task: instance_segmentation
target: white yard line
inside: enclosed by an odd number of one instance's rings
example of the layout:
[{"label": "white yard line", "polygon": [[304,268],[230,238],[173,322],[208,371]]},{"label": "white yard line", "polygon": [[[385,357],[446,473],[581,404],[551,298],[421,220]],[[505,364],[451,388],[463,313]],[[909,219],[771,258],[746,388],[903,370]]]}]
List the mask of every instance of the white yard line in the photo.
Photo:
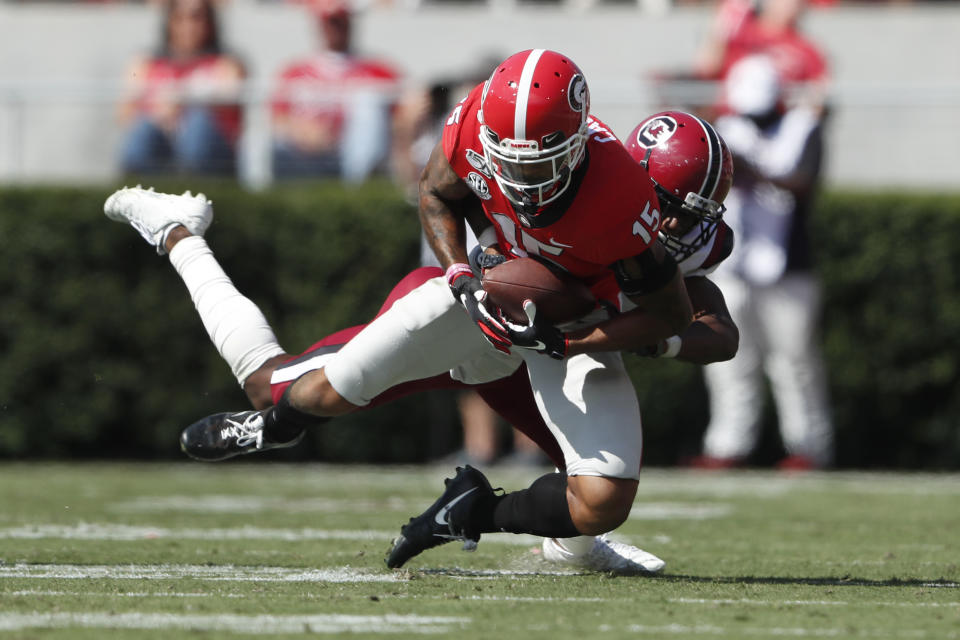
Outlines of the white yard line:
[{"label": "white yard line", "polygon": [[264,528],[249,526],[226,528],[173,528],[103,523],[82,523],[74,525],[27,525],[16,527],[0,528],[0,539],[56,539],[134,541],[167,538],[186,540],[272,540],[293,541],[316,540],[391,540],[396,533],[372,530],[331,530],[306,528],[296,529]]},{"label": "white yard line", "polygon": [[[0,565],[0,580],[6,578],[35,579],[90,579],[113,580],[179,579],[188,578],[211,581],[264,582],[401,582],[407,579],[405,574],[386,570],[381,571],[363,568],[345,567],[322,569],[258,566],[208,565],[103,565],[35,564],[20,563],[9,565]],[[454,578],[477,579],[494,579],[513,576],[558,576],[579,575],[575,570],[491,570],[433,569],[413,570],[430,575],[441,575]]]},{"label": "white yard line", "polygon": [[[138,541],[156,539],[197,540],[219,541],[228,540],[269,540],[292,541],[326,540],[365,541],[389,541],[395,538],[399,531],[373,530],[336,530],[305,528],[298,529],[280,528],[265,528],[249,526],[226,528],[173,528],[102,523],[82,523],[75,525],[56,525],[42,524],[0,528],[0,539],[52,539],[118,541]],[[509,534],[489,534],[484,537],[483,542],[516,546],[538,546],[541,540],[534,536]]]},{"label": "white yard line", "polygon": [[[8,592],[0,591],[0,595],[11,597],[55,596],[61,597],[154,598],[186,599],[191,598],[247,598],[247,594],[225,593],[221,591],[205,592],[189,592],[149,591],[126,592],[79,590],[58,590],[22,589]],[[614,601],[634,601],[636,598],[578,597],[534,597],[461,595],[458,600],[501,602],[556,603],[600,603]],[[382,600],[450,600],[450,595],[432,595],[391,594],[378,596]],[[329,599],[327,594],[317,594],[316,598]],[[301,594],[300,598],[312,598],[312,594]]]},{"label": "white yard line", "polygon": [[960,474],[950,473],[816,472],[797,474],[786,474],[768,471],[741,471],[723,472],[664,469],[651,468],[642,470],[638,492],[638,503],[650,496],[661,495],[679,496],[689,494],[723,497],[777,497],[794,491],[860,494],[920,495],[960,495]]},{"label": "white yard line", "polygon": [[[84,628],[149,630],[218,631],[255,635],[288,634],[398,633],[413,634],[449,634],[473,622],[470,618],[447,616],[390,615],[376,616],[337,614],[299,615],[173,614],[165,613],[0,613],[0,631],[16,631],[28,629],[43,629]],[[627,632],[645,635],[714,636],[849,637],[849,628],[825,627],[739,627],[727,628],[714,625],[651,625],[633,624],[626,627]],[[891,630],[859,628],[855,635],[860,638],[936,638],[940,640],[951,640],[959,637],[956,632],[932,634],[918,629]],[[605,633],[618,630],[617,625],[603,625],[598,631]]]},{"label": "white yard line", "polygon": [[408,499],[393,498],[374,500],[321,497],[294,499],[272,496],[245,496],[212,494],[208,495],[178,495],[144,496],[107,505],[108,511],[126,513],[185,512],[198,513],[232,513],[241,514],[267,512],[302,513],[375,513],[387,511],[398,511],[415,510],[419,505]]},{"label": "white yard line", "polygon": [[937,640],[954,640],[960,636],[957,632],[950,632],[945,634],[913,629],[896,630],[859,628],[851,634],[850,628],[768,627],[738,627],[728,628],[711,625],[685,625],[679,624],[657,625],[643,625],[636,624],[627,626],[627,631],[638,634],[662,636],[667,634],[681,636],[685,638],[696,636],[722,636],[739,637],[743,636],[782,637],[808,637],[849,638],[853,636],[857,638],[903,638],[916,639],[933,638]]},{"label": "white yard line", "polygon": [[[960,601],[942,602],[867,601],[855,602],[836,600],[778,600],[706,598],[668,598],[668,602],[678,604],[709,605],[744,605],[761,607],[804,606],[878,607],[923,608],[960,608]],[[216,597],[221,598],[243,598],[248,596],[240,594],[219,592],[189,592],[147,591],[127,592],[79,590],[58,590],[22,589],[0,593],[10,597],[50,596],[77,597],[169,598],[175,599]],[[465,595],[458,599],[483,602],[576,603],[630,602],[637,600],[632,597],[534,597],[487,595]],[[426,600],[448,600],[449,595],[409,594],[382,595],[380,599]],[[516,575],[516,572],[505,574],[501,572],[496,576]],[[366,575],[357,581],[367,582]],[[339,582],[347,581],[340,578]]]},{"label": "white yard line", "polygon": [[[267,512],[302,513],[377,513],[387,511],[413,511],[422,506],[411,500],[404,499],[364,500],[321,497],[305,499],[287,499],[263,496],[238,496],[211,494],[194,496],[179,495],[167,496],[145,496],[108,505],[108,510],[118,513],[161,513],[178,512],[201,513],[244,514]],[[723,503],[653,502],[638,501],[633,508],[629,518],[643,520],[700,520],[729,516],[733,511],[733,505]]]},{"label": "white yard line", "polygon": [[166,591],[144,592],[120,592],[106,591],[100,592],[88,590],[57,590],[24,589],[6,592],[0,591],[0,594],[11,597],[53,596],[64,597],[103,597],[112,598],[116,597],[131,598],[148,598],[152,597],[175,598],[203,598],[207,597],[230,598],[244,598],[246,595],[217,592],[172,592]]},{"label": "white yard line", "polygon": [[319,569],[257,566],[253,567],[193,565],[75,565],[53,564],[20,564],[0,565],[0,578],[43,579],[99,579],[108,580],[181,579],[188,578],[212,581],[263,582],[313,582],[336,583],[375,582],[397,582],[403,580],[402,575],[385,570],[381,572],[347,567],[327,569]]},{"label": "white yard line", "polygon": [[946,607],[951,608],[960,607],[960,602],[912,602],[874,601],[854,602],[834,600],[775,600],[745,599],[714,599],[692,598],[669,598],[669,602],[681,604],[702,604],[709,605],[726,604],[758,606],[838,606],[857,607],[861,606],[874,607]]},{"label": "white yard line", "polygon": [[662,502],[658,503],[638,501],[633,506],[629,515],[629,520],[703,520],[721,518],[733,514],[734,510],[732,505],[724,503],[692,503]]},{"label": "white yard line", "polygon": [[231,614],[197,615],[157,613],[34,613],[0,613],[0,631],[46,628],[74,628],[131,629],[154,630],[173,629],[189,631],[225,631],[235,633],[264,635],[301,633],[306,634],[383,633],[434,634],[449,633],[471,622],[471,618],[406,615],[386,615],[380,616],[333,614],[305,615],[239,615]]}]

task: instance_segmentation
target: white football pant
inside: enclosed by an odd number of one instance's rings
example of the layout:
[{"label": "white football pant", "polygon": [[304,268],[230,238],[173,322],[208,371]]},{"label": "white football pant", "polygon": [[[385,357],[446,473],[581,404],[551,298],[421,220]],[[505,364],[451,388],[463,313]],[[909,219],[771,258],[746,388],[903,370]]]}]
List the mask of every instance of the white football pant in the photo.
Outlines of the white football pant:
[{"label": "white football pant", "polygon": [[740,331],[739,351],[732,360],[704,366],[705,379],[710,395],[711,418],[704,439],[704,455],[722,458],[744,458],[752,451],[758,440],[765,394],[764,373],[768,376],[778,415],[781,437],[788,454],[808,457],[819,466],[828,466],[833,460],[834,441],[824,367],[817,340],[820,305],[820,288],[814,277],[806,274],[787,273],[777,284],[756,287],[729,275],[715,275],[714,280],[722,291],[732,317]]},{"label": "white football pant", "polygon": [[[522,360],[526,361],[538,408],[563,451],[568,474],[638,479],[642,449],[640,413],[636,395],[619,353],[581,354],[558,362],[540,353],[514,348],[512,355],[503,354],[489,344],[459,303],[455,301],[443,277],[430,280],[396,302],[392,308],[376,319],[326,362],[326,376],[336,391],[353,404],[365,405],[387,389],[403,382],[449,372],[454,379],[474,384],[502,378],[516,370]],[[592,324],[606,317],[604,311],[586,317],[581,324]]]}]

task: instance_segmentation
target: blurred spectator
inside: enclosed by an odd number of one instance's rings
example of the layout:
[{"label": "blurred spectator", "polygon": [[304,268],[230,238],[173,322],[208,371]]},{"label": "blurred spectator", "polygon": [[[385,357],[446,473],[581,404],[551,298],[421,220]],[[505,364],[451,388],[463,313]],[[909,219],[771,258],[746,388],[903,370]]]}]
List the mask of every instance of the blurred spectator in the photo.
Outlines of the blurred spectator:
[{"label": "blurred spectator", "polygon": [[761,54],[768,56],[773,62],[786,89],[791,92],[804,91],[808,94],[802,100],[808,103],[822,103],[829,78],[826,59],[818,46],[801,33],[799,23],[807,4],[807,0],[723,0],[719,5],[713,26],[694,64],[694,72],[700,79],[723,80],[736,62],[746,56]]},{"label": "blurred spectator", "polygon": [[486,80],[490,70],[503,59],[499,56],[485,56],[470,70],[435,80],[427,85],[414,87],[406,91],[397,105],[395,124],[394,152],[392,162],[392,173],[411,201],[416,202],[418,183],[422,169],[426,164],[430,154],[440,138],[442,128],[455,104],[464,98],[478,84]]},{"label": "blurred spectator", "polygon": [[463,432],[463,447],[448,456],[446,461],[452,464],[470,464],[475,466],[500,464],[511,466],[552,466],[553,464],[534,441],[501,420],[498,414],[490,408],[476,391],[463,391],[458,398],[458,407],[461,419]]},{"label": "blurred spectator", "polygon": [[210,0],[170,0],[165,7],[159,48],[152,54],[134,61],[127,75],[127,95],[120,107],[120,121],[129,128],[122,147],[121,166],[125,173],[144,174],[174,172],[197,174],[232,175],[236,168],[236,144],[242,124],[241,109],[237,102],[246,74],[244,65],[237,57],[225,52],[221,43],[215,6]]},{"label": "blurred spectator", "polygon": [[400,78],[399,73],[387,63],[362,57],[354,53],[352,45],[353,12],[344,0],[315,0],[309,3],[322,37],[323,48],[310,57],[294,62],[281,71],[272,104],[273,134],[273,171],[276,178],[313,177],[339,177],[351,182],[359,182],[376,172],[386,172],[391,146],[393,105]]},{"label": "blurred spectator", "polygon": [[734,65],[724,84],[731,113],[718,118],[715,124],[735,159],[734,185],[726,200],[725,220],[734,230],[737,243],[733,253],[714,274],[740,332],[740,348],[734,359],[704,367],[712,415],[704,439],[703,455],[693,461],[697,467],[726,467],[742,464],[755,447],[761,426],[765,395],[764,372],[768,376],[777,411],[782,441],[789,456],[780,462],[781,468],[796,469],[825,468],[833,462],[833,435],[824,369],[818,344],[820,289],[814,273],[807,224],[821,172],[823,149],[821,110],[804,105],[787,108],[775,61],[765,56],[748,56]]}]

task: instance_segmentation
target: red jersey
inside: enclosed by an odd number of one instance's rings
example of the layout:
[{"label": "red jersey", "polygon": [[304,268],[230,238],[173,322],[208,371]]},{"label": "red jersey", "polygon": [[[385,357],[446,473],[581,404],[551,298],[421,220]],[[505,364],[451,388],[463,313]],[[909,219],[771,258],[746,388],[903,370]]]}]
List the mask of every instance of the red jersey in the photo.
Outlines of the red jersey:
[{"label": "red jersey", "polygon": [[728,0],[720,5],[717,19],[725,40],[725,50],[720,77],[725,77],[732,66],[744,56],[759,54],[768,55],[773,61],[783,82],[789,84],[826,80],[828,76],[828,64],[821,50],[795,28],[772,30],[759,19],[752,3],[741,0]]},{"label": "red jersey", "polygon": [[796,31],[777,33],[765,32],[755,21],[748,24],[739,37],[730,42],[729,51],[722,74],[724,77],[731,67],[744,56],[755,54],[764,54],[771,58],[782,80],[787,84],[791,84],[825,80],[829,77],[826,59],[814,44]]},{"label": "red jersey", "polygon": [[271,106],[274,114],[294,114],[311,118],[323,124],[335,133],[338,139],[344,123],[344,104],[346,96],[340,93],[348,93],[353,89],[374,87],[389,91],[394,90],[400,75],[393,69],[383,63],[346,54],[324,52],[310,58],[291,64],[281,72]]},{"label": "red jersey", "polygon": [[538,255],[587,282],[598,296],[610,289],[602,283],[616,282],[610,266],[617,261],[639,255],[656,239],[660,223],[659,203],[652,184],[645,171],[633,159],[606,125],[592,116],[589,121],[590,131],[578,186],[576,177],[569,188],[576,191],[562,216],[555,222],[543,228],[529,228],[521,224],[511,203],[501,192],[487,166],[479,138],[480,123],[478,118],[482,89],[481,83],[453,109],[444,127],[442,142],[445,154],[452,167],[480,199],[487,218],[494,224],[499,242],[505,254],[516,256]]},{"label": "red jersey", "polygon": [[[136,103],[138,110],[144,113],[152,113],[158,103],[169,101],[171,94],[182,100],[189,100],[197,88],[209,83],[211,77],[216,75],[216,68],[224,59],[223,55],[211,54],[202,56],[186,61],[180,61],[162,57],[150,58],[146,63],[145,68],[144,91]],[[211,108],[218,127],[228,141],[235,142],[239,135],[242,122],[242,111],[238,104],[212,104]]]}]

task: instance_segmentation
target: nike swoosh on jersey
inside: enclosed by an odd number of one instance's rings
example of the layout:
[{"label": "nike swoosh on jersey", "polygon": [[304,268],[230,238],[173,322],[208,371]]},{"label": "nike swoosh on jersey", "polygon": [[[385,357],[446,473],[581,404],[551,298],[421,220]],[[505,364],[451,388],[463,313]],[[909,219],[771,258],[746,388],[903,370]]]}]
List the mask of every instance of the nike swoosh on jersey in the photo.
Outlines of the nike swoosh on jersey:
[{"label": "nike swoosh on jersey", "polygon": [[561,243],[557,241],[553,238],[552,237],[547,241],[552,245],[558,247],[567,248],[571,248],[574,246],[567,244]]},{"label": "nike swoosh on jersey", "polygon": [[435,515],[435,523],[442,525],[448,525],[448,513],[453,506],[468,495],[477,489],[477,487],[473,487],[455,498],[442,507]]}]

